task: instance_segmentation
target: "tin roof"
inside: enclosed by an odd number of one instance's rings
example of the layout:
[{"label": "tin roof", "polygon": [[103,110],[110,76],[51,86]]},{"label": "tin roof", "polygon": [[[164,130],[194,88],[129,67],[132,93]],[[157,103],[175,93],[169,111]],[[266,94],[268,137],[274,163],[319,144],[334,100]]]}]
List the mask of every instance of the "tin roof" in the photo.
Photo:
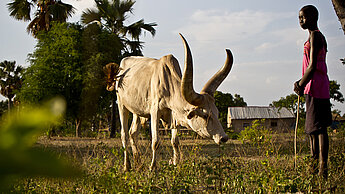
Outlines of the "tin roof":
[{"label": "tin roof", "polygon": [[249,106],[245,107],[229,107],[228,109],[228,113],[231,119],[274,119],[291,118],[295,118],[295,116],[292,111],[284,107],[283,108],[269,107]]}]

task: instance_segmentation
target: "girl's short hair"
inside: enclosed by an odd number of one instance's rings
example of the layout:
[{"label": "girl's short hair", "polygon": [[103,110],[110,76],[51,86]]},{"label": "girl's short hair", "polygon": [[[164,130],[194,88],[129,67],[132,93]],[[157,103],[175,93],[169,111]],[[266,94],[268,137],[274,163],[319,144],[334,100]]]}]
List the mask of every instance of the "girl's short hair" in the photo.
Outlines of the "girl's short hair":
[{"label": "girl's short hair", "polygon": [[315,6],[311,5],[307,5],[303,7],[302,6],[301,11],[302,11],[307,15],[316,20],[315,21],[319,20],[318,19],[319,14],[317,8]]}]

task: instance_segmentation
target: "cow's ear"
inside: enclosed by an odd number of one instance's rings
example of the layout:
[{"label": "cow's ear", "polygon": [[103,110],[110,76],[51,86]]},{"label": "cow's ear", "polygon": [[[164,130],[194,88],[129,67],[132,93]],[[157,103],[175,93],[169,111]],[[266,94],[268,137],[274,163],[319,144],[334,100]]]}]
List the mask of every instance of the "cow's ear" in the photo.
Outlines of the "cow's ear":
[{"label": "cow's ear", "polygon": [[189,112],[187,116],[188,120],[189,119],[193,118],[196,114],[196,110],[193,110]]}]

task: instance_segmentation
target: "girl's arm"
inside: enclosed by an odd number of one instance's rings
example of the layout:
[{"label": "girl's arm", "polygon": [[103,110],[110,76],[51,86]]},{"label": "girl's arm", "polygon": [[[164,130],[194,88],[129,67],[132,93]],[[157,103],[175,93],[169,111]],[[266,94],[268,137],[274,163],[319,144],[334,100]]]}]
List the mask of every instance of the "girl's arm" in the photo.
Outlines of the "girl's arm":
[{"label": "girl's arm", "polygon": [[310,59],[309,64],[301,80],[300,80],[298,85],[302,88],[304,88],[311,79],[317,67],[317,57],[319,52],[322,47],[322,36],[320,32],[318,32],[312,31],[310,35],[310,43],[311,47],[310,52]]}]

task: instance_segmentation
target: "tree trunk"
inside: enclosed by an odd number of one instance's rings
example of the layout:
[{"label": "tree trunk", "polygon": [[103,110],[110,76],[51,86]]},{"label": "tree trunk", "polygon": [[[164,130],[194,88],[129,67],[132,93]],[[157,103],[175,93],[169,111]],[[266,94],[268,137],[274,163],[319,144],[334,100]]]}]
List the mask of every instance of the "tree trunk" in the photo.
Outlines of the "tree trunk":
[{"label": "tree trunk", "polygon": [[11,106],[12,102],[11,104],[11,98],[8,98],[8,113],[12,112],[11,111]]},{"label": "tree trunk", "polygon": [[332,0],[333,6],[340,22],[345,36],[345,1],[343,0]]},{"label": "tree trunk", "polygon": [[81,132],[80,131],[80,126],[81,120],[80,119],[76,119],[75,121],[76,127],[76,137],[80,137]]}]

